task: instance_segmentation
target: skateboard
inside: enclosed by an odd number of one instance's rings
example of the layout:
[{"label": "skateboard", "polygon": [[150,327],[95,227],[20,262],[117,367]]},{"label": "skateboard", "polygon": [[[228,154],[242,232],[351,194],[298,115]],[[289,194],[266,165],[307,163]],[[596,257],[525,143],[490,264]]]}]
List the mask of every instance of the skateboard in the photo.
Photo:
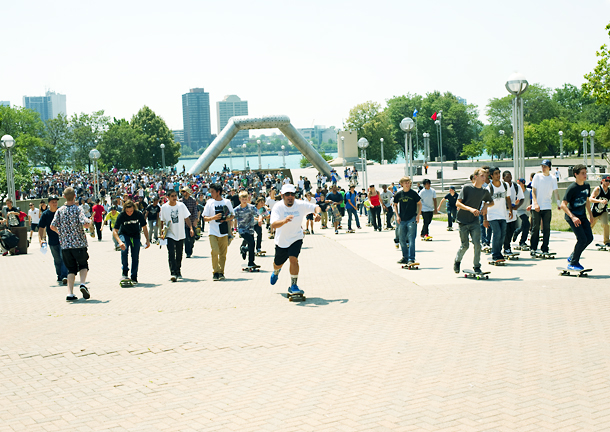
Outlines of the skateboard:
[{"label": "skateboard", "polygon": [[448,231],[453,231],[453,228],[452,227],[448,227],[447,230]]},{"label": "skateboard", "polygon": [[498,260],[492,260],[488,261],[490,265],[498,266],[502,266],[506,265],[506,263],[504,259],[500,259]]},{"label": "skateboard", "polygon": [[342,217],[337,205],[331,205],[331,208],[334,220],[338,221],[339,225],[341,222]]},{"label": "skateboard", "polygon": [[599,251],[608,251],[610,250],[610,246],[603,244],[599,244],[600,243],[596,244],[596,248],[597,247]]},{"label": "skateboard", "polygon": [[492,248],[487,246],[483,247],[482,247],[481,251],[487,254],[490,253],[491,253]]},{"label": "skateboard", "polygon": [[426,237],[421,237],[421,240],[424,241],[432,241],[433,237],[431,236],[424,236]]},{"label": "skateboard", "polygon": [[519,245],[514,247],[515,250],[524,251],[528,251],[530,250],[529,246],[525,245]]},{"label": "skateboard", "polygon": [[201,229],[200,227],[196,227],[195,231],[195,235],[199,237],[201,236]]},{"label": "skateboard", "polygon": [[256,265],[251,267],[250,266],[244,267],[243,266],[242,271],[253,272],[260,272],[260,266]]},{"label": "skateboard", "polygon": [[465,279],[466,278],[471,278],[479,280],[482,279],[489,279],[488,274],[490,274],[490,272],[480,272],[478,273],[471,270],[465,269],[463,271]]},{"label": "skateboard", "polygon": [[305,301],[306,299],[306,297],[302,294],[292,294],[288,293],[287,296],[288,300],[291,302],[298,302]]},{"label": "skateboard", "polygon": [[535,252],[530,255],[535,258],[550,259],[554,259],[556,254],[557,253],[541,252],[543,253]]},{"label": "skateboard", "polygon": [[512,253],[510,254],[504,254],[504,257],[508,260],[518,260],[520,254],[518,253]]},{"label": "skateboard", "polygon": [[347,230],[346,233],[355,233],[355,230]]},{"label": "skateboard", "polygon": [[401,266],[402,269],[408,268],[406,269],[410,270],[417,270],[420,268],[417,266],[421,265],[418,263],[414,263],[410,264],[406,264]]},{"label": "skateboard", "polygon": [[134,286],[134,284],[132,280],[128,278],[122,278],[120,282],[120,287],[125,288],[129,288]]},{"label": "skateboard", "polygon": [[[161,231],[159,237],[157,238],[161,239],[165,239],[168,232],[168,227],[166,224]],[[161,242],[159,242],[159,246],[161,250],[162,247]]]},{"label": "skateboard", "polygon": [[96,234],[95,230],[90,230],[90,232],[89,233],[92,238],[95,238]]},{"label": "skateboard", "polygon": [[588,277],[588,272],[592,271],[592,269],[583,269],[582,271],[572,270],[566,269],[568,268],[557,267],[557,270],[561,270],[560,275],[561,276],[585,277]]},{"label": "skateboard", "polygon": [[265,256],[266,252],[267,251],[260,251],[256,252],[255,256]]}]

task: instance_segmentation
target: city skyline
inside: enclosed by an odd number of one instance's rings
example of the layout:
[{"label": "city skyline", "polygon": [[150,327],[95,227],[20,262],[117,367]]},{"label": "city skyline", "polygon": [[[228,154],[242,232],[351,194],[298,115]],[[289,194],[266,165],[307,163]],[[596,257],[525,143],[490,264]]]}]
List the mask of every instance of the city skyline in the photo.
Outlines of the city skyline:
[{"label": "city skyline", "polygon": [[[28,22],[28,33],[3,47],[4,58],[20,60],[3,68],[3,78],[0,82],[0,99],[14,103],[26,94],[41,94],[40,89],[55,88],[70,98],[68,115],[104,110],[109,117],[130,119],[144,105],[151,107],[174,131],[183,128],[180,100],[175,96],[203,84],[214,102],[234,93],[249,101],[249,115],[284,114],[301,127],[323,124],[341,127],[351,108],[369,100],[383,104],[387,98],[410,93],[451,92],[478,106],[482,120],[488,99],[508,95],[503,84],[514,70],[523,73],[530,82],[554,88],[570,83],[580,86],[596,63],[595,52],[609,39],[605,28],[610,14],[610,0],[574,3],[566,0],[532,2],[517,0],[508,8],[480,0],[457,3],[446,0],[431,3],[377,2],[371,15],[370,3],[357,0],[353,2],[312,0],[305,6],[298,4],[252,3],[239,0],[230,8],[211,2],[180,1],[175,7],[149,8],[143,13],[141,5],[110,0],[103,8],[67,0],[58,8],[49,3],[35,0],[30,3],[11,2],[4,5],[3,12],[12,18],[4,24],[7,34],[20,34],[23,22]],[[48,50],[38,42],[51,34],[69,42]],[[161,52],[182,60],[179,66],[156,66]],[[198,25],[200,16],[210,17],[205,26]],[[216,106],[212,103],[210,117],[217,118]],[[102,39],[109,26],[116,30]],[[579,23],[577,35],[569,30]],[[121,15],[114,13],[120,5]]]}]

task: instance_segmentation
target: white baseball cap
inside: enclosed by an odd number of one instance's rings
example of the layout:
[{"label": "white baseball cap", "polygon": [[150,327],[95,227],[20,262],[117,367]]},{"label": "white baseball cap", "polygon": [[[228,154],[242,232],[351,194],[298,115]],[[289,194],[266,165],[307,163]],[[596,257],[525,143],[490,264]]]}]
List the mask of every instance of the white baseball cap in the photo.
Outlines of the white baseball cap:
[{"label": "white baseball cap", "polygon": [[284,184],[281,189],[280,193],[283,194],[288,192],[289,193],[295,193],[296,191],[295,186],[291,184]]}]

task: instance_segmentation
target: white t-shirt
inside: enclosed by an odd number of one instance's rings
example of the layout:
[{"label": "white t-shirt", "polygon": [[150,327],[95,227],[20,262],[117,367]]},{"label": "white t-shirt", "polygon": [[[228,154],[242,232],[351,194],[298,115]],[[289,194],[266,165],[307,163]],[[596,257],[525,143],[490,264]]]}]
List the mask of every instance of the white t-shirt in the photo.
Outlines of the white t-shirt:
[{"label": "white t-shirt", "polygon": [[[518,199],[521,203],[524,199],[524,194],[519,185],[517,185],[513,182],[514,183],[509,184],[510,192],[511,203],[514,205]],[[507,222],[511,222],[516,221],[517,217],[518,217],[517,210],[513,209],[513,215],[512,219],[507,219]],[[516,194],[515,192],[515,186],[517,190]]]},{"label": "white t-shirt", "polygon": [[28,216],[31,217],[31,223],[34,224],[38,224],[40,220],[40,210],[37,208],[32,209],[34,210],[29,210],[28,212]]},{"label": "white t-shirt", "polygon": [[273,208],[278,201],[275,201],[277,200],[270,198],[272,197],[267,197],[265,204],[270,208],[268,209],[273,210]]},{"label": "white t-shirt", "polygon": [[169,202],[161,206],[160,218],[168,228],[167,237],[177,241],[185,239],[186,235],[185,224],[185,219],[190,216],[190,213],[186,206],[181,202],[177,201],[175,206],[171,206]]},{"label": "white t-shirt", "polygon": [[[534,177],[532,183],[532,188],[536,190],[536,196],[539,207],[540,205],[540,210],[552,210],[552,197],[553,191],[558,189],[557,183],[557,179],[552,175],[545,176],[543,173],[537,173]],[[532,203],[533,205],[533,198]]]},{"label": "white t-shirt", "polygon": [[311,204],[304,201],[295,199],[294,204],[290,207],[286,206],[283,201],[279,201],[274,207],[271,213],[270,223],[284,219],[290,215],[294,216],[292,220],[281,227],[276,229],[274,238],[275,244],[281,248],[287,248],[295,242],[304,238],[303,231],[301,227],[302,222],[306,215],[314,212],[317,204]]},{"label": "white t-shirt", "polygon": [[289,184],[291,183],[291,179],[289,177],[285,177],[287,178],[284,178],[283,183],[285,184]]},{"label": "white t-shirt", "polygon": [[[234,215],[234,211],[230,200],[226,199],[217,200],[213,199],[209,199],[204,207],[203,216],[207,217],[211,217],[215,215],[218,211],[222,211],[224,205],[227,207],[231,215]],[[228,232],[221,235],[220,228],[220,223],[215,220],[209,222],[209,234],[218,237],[228,236]]]},{"label": "white t-shirt", "polygon": [[510,196],[510,191],[507,186],[509,185],[502,181],[499,187],[494,186],[492,182],[485,188],[489,191],[495,205],[487,208],[487,220],[508,220],[508,213],[506,200],[507,194]]},{"label": "white t-shirt", "polygon": [[433,198],[436,198],[436,191],[432,188],[428,189],[424,188],[419,193],[422,203],[422,212],[431,212],[435,211]]}]

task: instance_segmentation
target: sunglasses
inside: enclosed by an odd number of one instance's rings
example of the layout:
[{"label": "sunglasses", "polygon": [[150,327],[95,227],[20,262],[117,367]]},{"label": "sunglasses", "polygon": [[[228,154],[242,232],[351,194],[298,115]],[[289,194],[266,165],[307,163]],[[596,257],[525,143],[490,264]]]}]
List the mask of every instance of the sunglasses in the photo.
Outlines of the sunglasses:
[{"label": "sunglasses", "polygon": [[285,196],[295,196],[295,193],[289,192],[284,193]]}]

